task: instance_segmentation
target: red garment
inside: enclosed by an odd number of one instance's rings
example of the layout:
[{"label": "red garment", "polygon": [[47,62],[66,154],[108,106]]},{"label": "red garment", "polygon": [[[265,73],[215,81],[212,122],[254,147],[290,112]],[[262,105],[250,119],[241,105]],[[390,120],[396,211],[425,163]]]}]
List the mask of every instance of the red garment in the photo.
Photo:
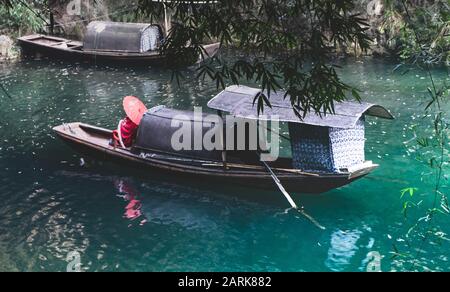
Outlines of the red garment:
[{"label": "red garment", "polygon": [[[127,117],[126,118],[122,120],[120,125],[120,129],[122,140],[123,143],[125,147],[131,147],[137,132],[138,126],[134,123]],[[113,139],[120,145],[119,135],[119,131],[114,129],[113,134]]]}]

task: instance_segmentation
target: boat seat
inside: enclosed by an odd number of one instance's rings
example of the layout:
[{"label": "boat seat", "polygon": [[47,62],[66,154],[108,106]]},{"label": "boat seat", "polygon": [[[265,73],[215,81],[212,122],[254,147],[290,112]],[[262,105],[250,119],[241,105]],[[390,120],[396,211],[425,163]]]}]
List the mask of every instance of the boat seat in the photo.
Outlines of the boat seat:
[{"label": "boat seat", "polygon": [[68,46],[66,42],[64,42],[60,43],[52,44],[51,46],[55,47],[68,48]]}]

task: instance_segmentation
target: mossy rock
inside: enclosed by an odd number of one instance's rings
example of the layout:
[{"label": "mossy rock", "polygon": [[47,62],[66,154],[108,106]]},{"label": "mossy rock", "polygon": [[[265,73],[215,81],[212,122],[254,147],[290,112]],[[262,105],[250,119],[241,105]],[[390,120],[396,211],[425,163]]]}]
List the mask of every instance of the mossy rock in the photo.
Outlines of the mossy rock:
[{"label": "mossy rock", "polygon": [[17,57],[17,53],[14,49],[14,42],[9,36],[5,35],[0,35],[0,61],[7,60],[15,59]]}]

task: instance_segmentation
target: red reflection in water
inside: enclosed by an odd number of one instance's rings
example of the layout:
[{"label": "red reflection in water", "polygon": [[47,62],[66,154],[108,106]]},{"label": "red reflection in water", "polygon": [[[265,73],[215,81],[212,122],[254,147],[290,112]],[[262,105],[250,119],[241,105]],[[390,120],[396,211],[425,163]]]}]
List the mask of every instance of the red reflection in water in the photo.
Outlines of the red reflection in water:
[{"label": "red reflection in water", "polygon": [[141,210],[142,206],[141,202],[136,198],[138,198],[137,191],[133,187],[130,182],[120,179],[114,181],[114,184],[117,190],[122,194],[124,199],[129,202],[125,208],[124,218],[128,219],[133,221],[137,219],[142,219],[139,224],[141,225],[145,224],[147,221]]}]

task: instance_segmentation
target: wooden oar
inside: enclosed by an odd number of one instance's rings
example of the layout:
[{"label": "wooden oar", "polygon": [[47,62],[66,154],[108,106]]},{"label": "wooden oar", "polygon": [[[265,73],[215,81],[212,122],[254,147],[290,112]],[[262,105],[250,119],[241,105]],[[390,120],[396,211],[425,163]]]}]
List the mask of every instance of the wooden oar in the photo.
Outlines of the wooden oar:
[{"label": "wooden oar", "polygon": [[303,207],[299,208],[287,191],[285,189],[281,182],[270,167],[265,161],[261,160],[262,163],[270,174],[275,183],[286,198],[292,207],[292,208],[296,210],[305,217],[309,220],[317,227],[320,229],[325,230],[325,227],[320,224],[312,217],[304,211]]},{"label": "wooden oar", "polygon": [[[314,173],[312,173],[304,172],[300,170],[296,169],[276,168],[273,168],[273,170],[284,172],[299,174],[310,176],[315,176],[317,177],[321,175]],[[265,168],[261,166],[243,164],[227,163],[227,167],[234,168],[248,169],[261,170]],[[203,163],[202,166],[217,167],[223,167],[223,164],[217,163]]]}]

